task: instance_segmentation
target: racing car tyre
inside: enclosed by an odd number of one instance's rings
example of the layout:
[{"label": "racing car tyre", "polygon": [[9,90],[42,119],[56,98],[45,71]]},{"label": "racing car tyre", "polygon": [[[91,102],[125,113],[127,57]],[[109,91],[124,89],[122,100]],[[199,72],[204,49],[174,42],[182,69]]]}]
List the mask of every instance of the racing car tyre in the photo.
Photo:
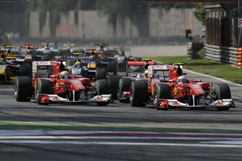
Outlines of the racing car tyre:
[{"label": "racing car tyre", "polygon": [[109,102],[97,102],[97,105],[100,106],[105,106],[109,104]]},{"label": "racing car tyre", "polygon": [[112,72],[114,74],[112,75],[117,75],[117,62],[115,61],[111,61],[108,65],[107,70],[108,68],[108,72]]},{"label": "racing car tyre", "polygon": [[96,80],[105,79],[107,74],[106,69],[102,68],[103,69],[97,69],[96,72],[95,76]]},{"label": "racing car tyre", "polygon": [[31,77],[25,76],[18,76],[15,83],[15,95],[16,101],[21,102],[29,102],[31,100],[32,92],[32,81]]},{"label": "racing car tyre", "polygon": [[43,79],[41,79],[38,81],[37,88],[38,92],[37,93],[37,102],[38,104],[42,104],[46,105],[49,103],[41,103],[40,98],[40,94],[53,94],[53,90],[51,81]]},{"label": "racing car tyre", "polygon": [[109,80],[103,79],[99,79],[101,80],[97,80],[95,83],[96,89],[98,95],[105,94],[110,94],[109,90],[108,81]]},{"label": "racing car tyre", "polygon": [[19,72],[19,76],[30,76],[31,78],[32,74],[32,60],[28,60],[28,59],[24,61],[23,64],[20,65]]},{"label": "racing car tyre", "polygon": [[[171,99],[172,97],[171,89],[169,85],[167,84],[157,84],[157,86],[156,86],[153,100],[155,108],[158,109],[159,109],[160,104],[159,103],[159,99]],[[166,109],[168,108],[163,108]]]},{"label": "racing car tyre", "polygon": [[[101,80],[97,80],[95,83],[96,89],[98,95],[107,94],[111,93],[109,91],[108,80],[104,79],[99,79]],[[109,104],[109,102],[97,102],[97,105],[100,106],[104,106]]]},{"label": "racing car tyre", "polygon": [[148,91],[148,85],[146,81],[144,80],[138,80],[136,81],[135,81],[131,83],[130,92],[130,100],[131,106],[141,107],[145,107],[147,103]]},{"label": "racing car tyre", "polygon": [[122,100],[123,96],[123,92],[125,91],[129,91],[130,90],[131,80],[132,79],[127,78],[123,78],[121,79],[120,79],[119,83],[118,96],[119,102],[123,103],[127,103],[129,102],[129,98],[123,99]]},{"label": "racing car tyre", "polygon": [[[214,91],[216,96],[216,100],[225,99],[231,99],[231,92],[229,86],[226,84],[214,84],[213,87],[213,91]],[[219,111],[226,111],[230,109],[229,105],[228,107],[221,107],[223,108],[219,107],[216,109]]]},{"label": "racing car tyre", "polygon": [[114,75],[110,75],[108,78],[109,91],[110,91],[112,98],[112,99],[117,100],[118,98],[117,94],[118,92],[119,81],[121,77],[122,76]]}]

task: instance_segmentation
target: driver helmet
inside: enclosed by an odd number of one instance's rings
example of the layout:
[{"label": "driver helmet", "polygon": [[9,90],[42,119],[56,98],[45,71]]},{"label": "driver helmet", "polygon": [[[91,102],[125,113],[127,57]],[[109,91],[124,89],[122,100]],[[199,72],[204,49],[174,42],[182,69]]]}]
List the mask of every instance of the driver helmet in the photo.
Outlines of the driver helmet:
[{"label": "driver helmet", "polygon": [[122,49],[119,53],[120,56],[124,56],[125,54],[125,53]]},{"label": "driver helmet", "polygon": [[184,76],[179,76],[177,80],[178,84],[189,83],[188,79]]},{"label": "driver helmet", "polygon": [[155,72],[154,77],[156,79],[160,79],[160,78],[159,74],[156,74]]},{"label": "driver helmet", "polygon": [[62,79],[68,79],[69,75],[68,71],[63,71],[59,74],[59,78]]},{"label": "driver helmet", "polygon": [[75,68],[81,68],[81,62],[80,61],[76,61],[74,65],[72,66]]}]

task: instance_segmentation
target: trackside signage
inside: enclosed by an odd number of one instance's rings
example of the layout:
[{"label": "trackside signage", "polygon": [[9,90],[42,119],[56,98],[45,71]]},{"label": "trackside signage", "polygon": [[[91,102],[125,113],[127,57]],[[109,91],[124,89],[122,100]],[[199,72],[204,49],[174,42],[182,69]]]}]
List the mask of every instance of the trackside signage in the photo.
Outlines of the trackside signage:
[{"label": "trackside signage", "polygon": [[242,28],[242,18],[239,18],[238,21],[238,27],[241,28]]}]

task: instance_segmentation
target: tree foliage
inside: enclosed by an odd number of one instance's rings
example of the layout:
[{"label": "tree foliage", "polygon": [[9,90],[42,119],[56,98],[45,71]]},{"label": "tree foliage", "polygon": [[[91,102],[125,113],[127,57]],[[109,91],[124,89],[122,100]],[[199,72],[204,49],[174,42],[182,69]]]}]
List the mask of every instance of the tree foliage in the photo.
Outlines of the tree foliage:
[{"label": "tree foliage", "polygon": [[[60,21],[60,13],[66,13],[69,11],[74,11],[74,16],[75,24],[78,25],[78,10],[97,10],[101,13],[107,16],[110,24],[113,28],[114,33],[116,33],[118,23],[124,23],[126,19],[129,19],[132,24],[136,26],[138,30],[139,36],[148,36],[149,9],[152,8],[170,9],[171,8],[191,8],[195,6],[194,4],[190,3],[140,3],[139,0],[22,0],[18,0],[14,3],[1,3],[0,8],[0,13],[10,12],[13,13],[24,13],[26,17],[25,20],[25,27],[27,32],[29,28],[29,20],[31,11],[38,11],[39,15],[39,29],[42,33],[43,28],[46,24],[47,17],[49,14],[49,24],[51,35],[55,37],[56,28]],[[195,15],[203,24],[205,20],[205,10],[203,4],[197,4],[196,7]]]},{"label": "tree foliage", "polygon": [[32,11],[37,10],[39,13],[39,29],[41,33],[43,29],[43,28],[46,24],[47,14],[49,14],[49,22],[50,32],[52,36],[55,36],[56,28],[60,21],[60,14],[62,13],[66,13],[71,10],[74,11],[75,15],[75,21],[77,25],[78,15],[78,10],[81,9],[94,9],[95,7],[96,0],[50,0],[31,0],[29,6],[29,7]]},{"label": "tree foliage", "polygon": [[113,1],[107,0],[97,0],[97,10],[98,8],[100,12],[108,16],[109,23],[113,26],[114,32],[116,32],[117,26],[117,21],[118,17],[121,21],[125,21],[123,20],[128,19],[132,22],[132,24],[136,25],[137,28],[140,36],[148,36],[148,34],[147,27],[143,27],[145,26],[143,25],[148,23],[143,23],[148,20],[148,11],[149,13],[148,7],[146,3],[140,3],[139,0],[111,0]]},{"label": "tree foliage", "polygon": [[203,25],[205,25],[205,18],[206,14],[205,5],[204,3],[199,3],[197,4],[196,5],[196,10],[194,12],[195,17],[201,22],[202,22]]}]

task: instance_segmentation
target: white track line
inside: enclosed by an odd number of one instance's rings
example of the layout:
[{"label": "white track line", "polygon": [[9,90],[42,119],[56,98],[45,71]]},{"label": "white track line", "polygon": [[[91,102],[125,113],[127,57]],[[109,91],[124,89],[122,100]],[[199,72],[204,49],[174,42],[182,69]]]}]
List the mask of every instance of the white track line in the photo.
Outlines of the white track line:
[{"label": "white track line", "polygon": [[114,137],[106,136],[2,136],[1,138],[0,136],[0,141],[2,140],[21,139],[30,139],[47,140],[45,139],[54,140],[66,139],[71,140],[84,140],[91,139],[110,140],[189,140],[206,141],[210,141],[208,140],[215,141],[226,141],[231,140],[242,141],[242,139],[234,138],[210,138],[204,137],[206,138],[200,137],[137,137],[133,136],[131,137],[127,136],[117,137],[119,136]]},{"label": "white track line", "polygon": [[5,144],[48,144],[57,145],[61,144],[80,145],[104,145],[123,146],[163,146],[188,147],[201,147],[220,148],[242,148],[242,145],[236,145],[228,144],[230,145],[220,144],[195,144],[197,143],[191,144],[173,143],[143,143],[125,142],[92,142],[74,141],[47,141],[29,140],[18,140],[14,141],[8,140],[4,140],[6,141],[0,141],[0,143]]},{"label": "white track line", "polygon": [[203,76],[218,80],[223,82],[226,83],[230,84],[235,86],[242,87],[242,85],[240,84],[225,80],[221,78],[218,78],[214,76],[209,75],[196,72],[186,69],[183,70],[186,71],[187,71],[191,73]]}]

